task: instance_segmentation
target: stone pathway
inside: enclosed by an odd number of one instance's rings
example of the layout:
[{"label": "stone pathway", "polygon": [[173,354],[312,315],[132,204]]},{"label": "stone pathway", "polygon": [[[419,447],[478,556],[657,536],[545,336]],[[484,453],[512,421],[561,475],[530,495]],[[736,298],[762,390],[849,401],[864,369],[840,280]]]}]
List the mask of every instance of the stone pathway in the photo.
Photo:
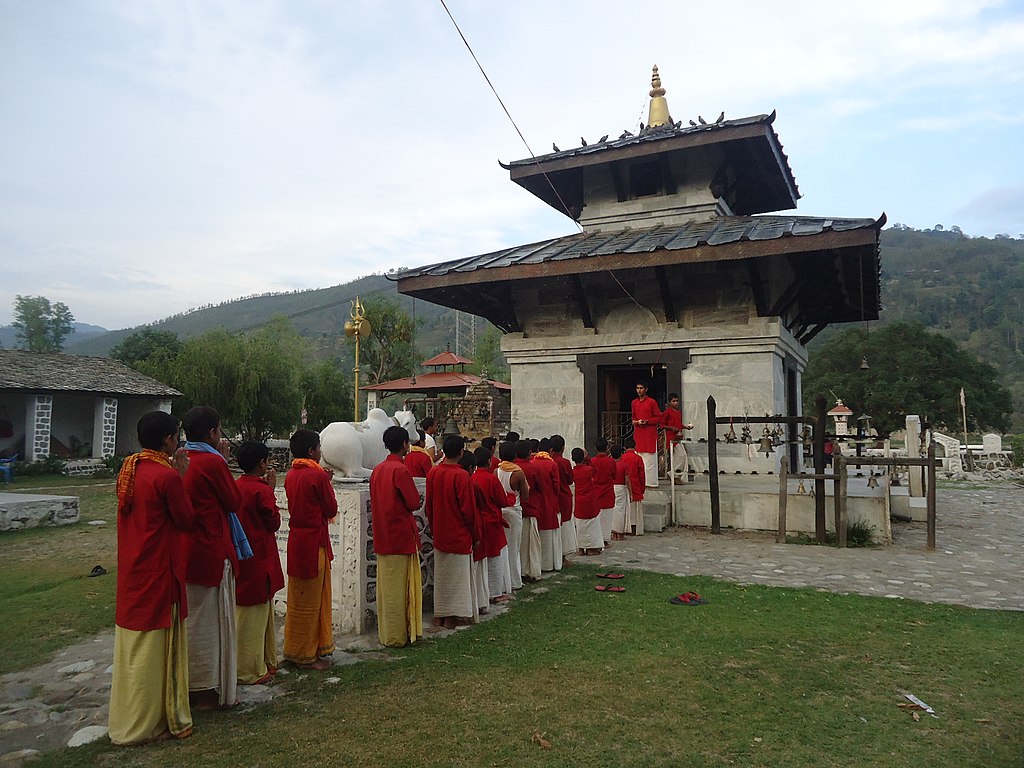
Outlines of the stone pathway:
[{"label": "stone pathway", "polygon": [[[831,591],[965,605],[979,608],[1024,611],[1024,487],[1004,482],[958,488],[940,488],[936,551],[927,552],[925,523],[899,523],[893,525],[894,543],[889,547],[840,550],[830,547],[775,544],[773,534],[726,531],[716,536],[703,529],[678,529],[627,539],[600,556],[576,559],[581,566],[634,568],[681,575],[705,575],[733,582],[821,588]],[[16,766],[36,752],[61,749],[79,732],[104,734],[108,709],[113,641],[113,631],[61,651],[51,662],[35,668],[0,676],[0,766]],[[339,667],[370,658],[384,658],[374,636],[339,638],[334,660]],[[239,688],[241,711],[273,698],[279,686],[243,686]],[[430,638],[452,633],[428,628]],[[508,610],[504,606],[492,608],[492,617]],[[282,673],[302,674],[284,667]]]}]

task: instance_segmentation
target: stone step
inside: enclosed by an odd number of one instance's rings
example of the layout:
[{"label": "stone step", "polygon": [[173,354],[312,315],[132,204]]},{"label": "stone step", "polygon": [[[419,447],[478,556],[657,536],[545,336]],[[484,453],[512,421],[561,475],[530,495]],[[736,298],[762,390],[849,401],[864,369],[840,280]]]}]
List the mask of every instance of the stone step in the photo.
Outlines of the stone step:
[{"label": "stone step", "polygon": [[645,497],[644,505],[643,509],[644,513],[644,528],[645,532],[662,532],[668,523],[670,512],[670,504],[666,501],[656,500],[649,500]]}]

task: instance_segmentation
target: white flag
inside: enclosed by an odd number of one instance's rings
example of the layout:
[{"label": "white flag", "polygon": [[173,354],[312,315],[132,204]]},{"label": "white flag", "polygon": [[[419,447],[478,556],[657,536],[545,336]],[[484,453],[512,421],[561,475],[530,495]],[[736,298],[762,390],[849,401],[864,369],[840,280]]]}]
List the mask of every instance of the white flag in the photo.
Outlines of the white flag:
[{"label": "white flag", "polygon": [[963,386],[960,391],[960,403],[962,407],[965,407],[966,403],[965,396],[965,392]]}]

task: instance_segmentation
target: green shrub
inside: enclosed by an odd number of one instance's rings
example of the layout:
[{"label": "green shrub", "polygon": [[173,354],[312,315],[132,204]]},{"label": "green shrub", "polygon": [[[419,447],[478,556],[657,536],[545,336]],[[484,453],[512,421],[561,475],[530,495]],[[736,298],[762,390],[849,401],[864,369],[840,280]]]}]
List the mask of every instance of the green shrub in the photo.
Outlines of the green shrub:
[{"label": "green shrub", "polygon": [[1015,467],[1019,467],[1024,466],[1024,434],[1018,434],[1016,435],[1008,435],[1006,439],[1012,452],[1012,462]]},{"label": "green shrub", "polygon": [[62,475],[67,464],[65,460],[53,455],[51,455],[40,461],[29,462],[27,461],[20,461],[15,464],[14,471],[15,477],[32,477],[52,475]]}]

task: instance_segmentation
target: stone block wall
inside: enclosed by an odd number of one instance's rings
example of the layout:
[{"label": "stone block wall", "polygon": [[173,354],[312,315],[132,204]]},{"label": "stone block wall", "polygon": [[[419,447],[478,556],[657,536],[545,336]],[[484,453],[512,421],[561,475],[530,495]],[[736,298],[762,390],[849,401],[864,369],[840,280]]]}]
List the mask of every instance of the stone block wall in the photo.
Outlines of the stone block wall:
[{"label": "stone block wall", "polygon": [[50,452],[50,438],[52,422],[53,398],[49,395],[35,395],[30,401],[26,410],[26,461],[38,461],[47,458]]},{"label": "stone block wall", "polygon": [[80,517],[79,501],[77,497],[16,494],[0,494],[0,531],[5,531],[47,526],[52,527],[77,523]]}]

